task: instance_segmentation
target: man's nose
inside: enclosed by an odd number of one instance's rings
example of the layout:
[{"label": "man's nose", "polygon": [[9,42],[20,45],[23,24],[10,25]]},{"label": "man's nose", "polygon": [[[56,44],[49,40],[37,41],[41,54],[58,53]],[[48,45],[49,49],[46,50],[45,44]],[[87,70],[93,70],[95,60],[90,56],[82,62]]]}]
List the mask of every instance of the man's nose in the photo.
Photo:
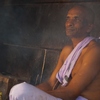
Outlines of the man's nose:
[{"label": "man's nose", "polygon": [[69,20],[67,21],[66,22],[66,26],[69,26],[67,27],[71,26],[70,27],[73,26],[74,26],[74,21],[73,20]]}]

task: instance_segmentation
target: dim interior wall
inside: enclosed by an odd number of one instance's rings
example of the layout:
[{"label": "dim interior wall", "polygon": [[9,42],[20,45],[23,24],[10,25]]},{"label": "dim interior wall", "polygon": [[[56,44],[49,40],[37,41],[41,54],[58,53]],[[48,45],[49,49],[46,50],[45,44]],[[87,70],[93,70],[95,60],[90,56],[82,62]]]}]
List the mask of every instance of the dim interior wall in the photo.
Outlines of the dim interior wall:
[{"label": "dim interior wall", "polygon": [[[26,81],[31,81],[32,84],[36,84],[41,82],[42,81],[47,79],[50,75],[53,69],[56,65],[59,55],[59,53],[64,45],[67,43],[68,45],[70,42],[70,40],[66,37],[64,29],[64,21],[65,19],[62,12],[64,10],[63,5],[62,6],[62,11],[61,10],[59,14],[60,7],[59,9],[59,4],[41,4],[35,4],[31,5],[7,5],[1,6],[1,18],[0,29],[0,33],[1,51],[1,55],[2,55],[0,64],[1,66],[1,72],[4,72],[22,79]],[[47,74],[46,76],[44,73],[44,71],[48,70],[49,68],[50,70]],[[45,57],[46,63],[44,60],[45,52],[47,56],[46,59]],[[41,72],[43,76],[44,75],[43,77],[41,76]],[[55,10],[55,6],[57,7]],[[43,65],[44,67],[44,68],[42,67]],[[62,16],[63,18],[60,17]],[[52,51],[52,56],[51,54]]]},{"label": "dim interior wall", "polygon": [[[0,50],[1,54],[0,61],[1,61],[0,64],[1,70],[0,68],[1,73],[6,74],[4,75],[14,76],[19,79],[23,81],[31,82],[31,83],[35,85],[41,83],[42,81],[47,79],[48,75],[49,75],[53,72],[52,71],[56,65],[57,64],[57,60],[59,56],[60,51],[44,49],[35,48],[31,47],[28,48],[28,47],[15,46],[11,45],[1,45],[0,48],[1,46]],[[48,74],[45,74],[46,73]],[[44,77],[46,78],[43,78]]]},{"label": "dim interior wall", "polygon": [[[69,40],[66,40],[65,29],[64,31],[65,25],[64,27],[65,21],[65,15],[63,15],[67,12],[64,10],[65,8],[64,4],[63,6],[62,4],[60,8],[59,5],[60,4],[34,4],[36,5],[32,4],[34,5],[8,5],[1,7],[1,15],[0,17],[1,21],[0,25],[3,26],[0,28],[1,34],[2,37],[0,37],[1,43],[2,41],[5,43],[17,45],[26,46],[31,46],[47,48],[60,49],[65,45],[65,42]],[[53,42],[53,46],[52,44]]]},{"label": "dim interior wall", "polygon": [[29,82],[34,85],[35,85],[47,80],[51,74],[57,63],[58,58],[62,48],[66,45],[70,45],[71,43],[70,39],[66,36],[65,30],[65,26],[66,16],[68,9],[74,5],[79,4],[83,4],[88,6],[93,9],[96,18],[95,19],[95,26],[93,32],[92,30],[92,35],[96,37],[100,36],[100,10],[100,4],[99,2],[95,2],[69,3],[25,3],[27,2],[19,3],[13,3],[12,0],[7,0],[10,2],[5,1],[0,7],[0,72],[8,76],[12,76],[23,81],[25,81]]}]

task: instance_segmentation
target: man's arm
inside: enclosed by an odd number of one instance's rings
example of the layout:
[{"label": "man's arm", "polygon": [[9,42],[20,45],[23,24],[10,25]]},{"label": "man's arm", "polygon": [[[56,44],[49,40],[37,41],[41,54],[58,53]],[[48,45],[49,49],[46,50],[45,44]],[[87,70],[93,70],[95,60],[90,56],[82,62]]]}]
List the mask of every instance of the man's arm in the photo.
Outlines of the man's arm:
[{"label": "man's arm", "polygon": [[82,65],[79,71],[72,79],[69,84],[65,87],[60,88],[52,91],[49,91],[48,93],[56,97],[62,98],[64,100],[75,100],[82,92],[83,90],[84,92],[85,87],[86,89],[88,85],[89,86],[93,80],[94,80],[96,76],[100,71],[100,48],[94,48],[96,47],[92,48],[93,49],[89,50],[89,52],[85,54],[84,59],[83,57]]},{"label": "man's arm", "polygon": [[53,72],[48,81],[45,82],[38,85],[36,86],[39,88],[44,91],[48,91],[49,89],[49,91],[53,89],[57,81],[56,76],[57,73],[61,67],[64,62],[64,61],[71,51],[71,48],[69,46],[65,46],[61,52],[60,57],[59,57],[57,65]]},{"label": "man's arm", "polygon": [[36,86],[38,88],[46,92],[47,91],[53,90],[52,89],[52,88],[49,82],[47,81],[45,82],[44,82]]}]

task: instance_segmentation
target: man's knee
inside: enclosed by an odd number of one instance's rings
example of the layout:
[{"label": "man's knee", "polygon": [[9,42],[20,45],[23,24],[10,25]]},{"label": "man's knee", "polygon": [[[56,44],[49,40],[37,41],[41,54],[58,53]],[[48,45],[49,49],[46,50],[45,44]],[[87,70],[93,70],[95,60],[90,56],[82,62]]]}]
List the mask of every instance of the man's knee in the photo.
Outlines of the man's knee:
[{"label": "man's knee", "polygon": [[10,100],[14,100],[12,98],[18,99],[17,98],[23,97],[23,95],[27,95],[27,89],[29,88],[29,84],[28,84],[24,82],[19,84],[18,84],[12,87],[10,91],[9,96]]}]

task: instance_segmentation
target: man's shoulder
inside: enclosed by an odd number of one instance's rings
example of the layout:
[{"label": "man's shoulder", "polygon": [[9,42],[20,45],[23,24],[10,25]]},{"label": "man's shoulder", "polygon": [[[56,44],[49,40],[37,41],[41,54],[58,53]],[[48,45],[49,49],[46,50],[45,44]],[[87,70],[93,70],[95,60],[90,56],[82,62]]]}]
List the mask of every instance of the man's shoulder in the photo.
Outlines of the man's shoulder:
[{"label": "man's shoulder", "polygon": [[95,41],[91,41],[87,47],[86,47],[84,51],[85,51],[84,54],[84,56],[88,56],[89,54],[92,55],[96,55],[100,56],[100,44],[99,43]]},{"label": "man's shoulder", "polygon": [[91,51],[96,51],[100,52],[100,43],[97,41],[91,41],[89,45],[88,44],[88,49],[86,50]]},{"label": "man's shoulder", "polygon": [[67,45],[63,47],[62,51],[65,51],[68,50],[66,51],[71,50],[73,49],[72,45]]},{"label": "man's shoulder", "polygon": [[64,62],[65,58],[66,59],[73,49],[71,45],[67,45],[65,46],[64,46],[61,53],[61,56]]},{"label": "man's shoulder", "polygon": [[62,52],[64,54],[70,54],[70,53],[73,49],[72,45],[67,45],[63,47]]}]

